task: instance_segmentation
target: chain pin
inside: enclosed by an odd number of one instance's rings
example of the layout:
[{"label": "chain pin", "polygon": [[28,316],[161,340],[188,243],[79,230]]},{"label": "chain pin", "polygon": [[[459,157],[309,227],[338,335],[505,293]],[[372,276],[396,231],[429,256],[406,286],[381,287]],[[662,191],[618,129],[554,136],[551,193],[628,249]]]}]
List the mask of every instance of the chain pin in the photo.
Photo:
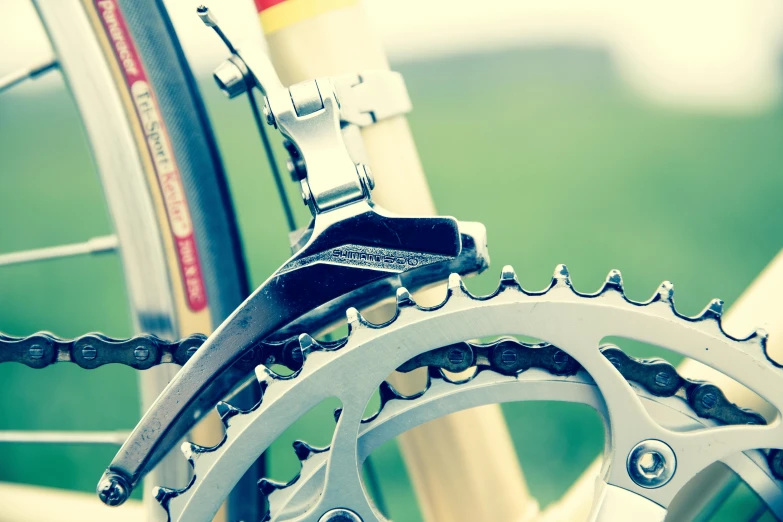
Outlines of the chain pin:
[{"label": "chain pin", "polygon": [[701,401],[702,406],[706,409],[712,409],[717,403],[717,395],[711,392],[708,392],[702,396]]},{"label": "chain pin", "polygon": [[504,350],[501,354],[501,359],[502,363],[508,365],[515,364],[517,361],[517,353],[513,350],[507,349],[509,350]]},{"label": "chain pin", "polygon": [[671,381],[671,377],[668,373],[664,371],[659,371],[655,376],[655,384],[660,387],[667,387]]},{"label": "chain pin", "polygon": [[464,361],[465,355],[462,350],[456,348],[451,350],[448,354],[448,358],[451,363],[455,365],[461,364]]},{"label": "chain pin", "polygon": [[143,346],[137,346],[134,351],[134,356],[136,360],[141,361],[146,361],[149,357],[150,353],[149,349]]},{"label": "chain pin", "polygon": [[82,349],[82,355],[85,360],[94,360],[97,356],[97,350],[91,345],[85,345]]},{"label": "chain pin", "polygon": [[33,344],[35,345],[30,346],[28,350],[28,354],[31,359],[37,360],[42,358],[44,353],[43,347],[37,344]]}]

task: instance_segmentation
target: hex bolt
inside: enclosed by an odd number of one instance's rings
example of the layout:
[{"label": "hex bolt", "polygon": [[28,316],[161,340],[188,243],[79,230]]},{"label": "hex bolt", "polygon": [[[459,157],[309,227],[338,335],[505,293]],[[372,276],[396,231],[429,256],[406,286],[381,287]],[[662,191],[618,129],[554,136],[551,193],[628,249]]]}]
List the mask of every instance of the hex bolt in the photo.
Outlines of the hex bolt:
[{"label": "hex bolt", "polygon": [[337,508],[328,511],[319,518],[318,522],[363,522],[360,516],[353,511],[345,508]]},{"label": "hex bolt", "polygon": [[39,360],[43,357],[44,350],[42,346],[37,344],[33,344],[28,349],[28,354],[31,359]]},{"label": "hex bolt", "polygon": [[513,364],[517,362],[517,355],[516,351],[510,349],[506,349],[501,354],[501,359],[502,363],[508,365]]},{"label": "hex bolt", "polygon": [[660,387],[665,387],[669,385],[671,381],[671,375],[667,372],[663,371],[659,371],[655,376],[655,384]]},{"label": "hex bolt", "polygon": [[186,358],[189,360],[197,351],[199,347],[197,346],[193,346],[189,348],[188,348],[186,352]]},{"label": "hex bolt", "polygon": [[465,359],[465,355],[462,350],[456,348],[449,351],[448,355],[448,359],[451,364],[457,365],[462,363]]},{"label": "hex bolt", "polygon": [[639,486],[650,489],[661,487],[670,481],[676,469],[676,457],[671,447],[662,441],[650,439],[638,443],[630,452],[627,461],[627,471],[631,479]]},{"label": "hex bolt", "polygon": [[650,476],[658,477],[663,473],[665,466],[665,462],[663,458],[659,453],[652,451],[653,452],[643,453],[638,462],[639,468],[645,475]]},{"label": "hex bolt", "polygon": [[214,71],[213,76],[220,89],[229,99],[237,96],[247,91],[248,87],[243,70],[237,62],[238,58],[231,57],[218,66]]},{"label": "hex bolt", "polygon": [[701,399],[701,403],[704,408],[709,410],[713,408],[717,403],[718,399],[716,394],[712,392],[708,392],[703,395]]},{"label": "hex bolt", "polygon": [[97,356],[97,350],[91,345],[86,345],[82,347],[82,355],[85,360],[94,360]]},{"label": "hex bolt", "polygon": [[144,361],[148,359],[150,354],[149,349],[143,346],[137,346],[134,351],[134,356],[137,361]]}]

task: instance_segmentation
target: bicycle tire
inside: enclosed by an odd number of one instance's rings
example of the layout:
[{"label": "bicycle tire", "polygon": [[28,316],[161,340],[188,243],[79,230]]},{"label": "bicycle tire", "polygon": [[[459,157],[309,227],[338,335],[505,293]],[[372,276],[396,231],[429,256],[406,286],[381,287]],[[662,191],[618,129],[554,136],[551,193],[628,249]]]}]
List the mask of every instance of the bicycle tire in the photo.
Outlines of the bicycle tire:
[{"label": "bicycle tire", "polygon": [[[60,64],[83,119],[95,101],[89,97],[94,85],[86,85],[79,75],[97,68],[107,69],[124,115],[116,118],[114,130],[131,136],[140,167],[131,174],[148,190],[112,196],[106,173],[101,173],[109,207],[119,238],[136,330],[173,338],[195,332],[208,333],[236,308],[249,293],[245,264],[229,189],[205,106],[162,0],[75,0],[69,3],[38,0],[36,5],[58,56]],[[78,64],[80,48],[67,40],[75,35],[62,16],[86,17],[93,35],[78,38],[94,38],[103,57],[88,64]],[[146,372],[140,377],[143,410],[151,404],[176,370],[169,367]],[[84,121],[99,171],[108,170],[100,155],[110,154],[89,121]],[[230,519],[252,519],[257,512],[245,502],[228,502]],[[159,480],[189,473],[178,455],[173,455]],[[156,236],[160,244],[148,256],[135,243],[141,240],[149,244],[151,240],[132,236]],[[133,221],[144,221],[144,211],[153,210],[146,229]],[[160,270],[163,264],[166,273],[150,280],[143,275]],[[167,290],[143,288],[163,285],[162,280],[168,279]],[[170,296],[137,296],[158,291]],[[157,298],[159,306],[145,306]],[[254,480],[241,487],[255,487]],[[246,496],[246,488],[236,494]]]}]

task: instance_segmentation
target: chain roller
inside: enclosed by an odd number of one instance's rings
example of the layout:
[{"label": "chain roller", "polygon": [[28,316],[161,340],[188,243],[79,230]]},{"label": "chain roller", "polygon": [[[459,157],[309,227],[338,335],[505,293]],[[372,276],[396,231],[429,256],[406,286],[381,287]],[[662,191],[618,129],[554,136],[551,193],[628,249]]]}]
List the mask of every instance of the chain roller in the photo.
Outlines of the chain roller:
[{"label": "chain roller", "polygon": [[[40,332],[24,337],[14,337],[0,334],[0,362],[19,362],[37,370],[60,362],[72,362],[85,369],[93,369],[107,364],[119,363],[141,371],[165,363],[186,364],[207,338],[202,334],[194,334],[177,341],[168,341],[151,334],[140,335],[125,339],[112,338],[99,333],[90,333],[74,339],[65,339],[48,332]],[[575,375],[582,366],[567,353],[548,343],[524,343],[508,336],[489,343],[457,343],[426,352],[406,362],[397,370],[406,373],[421,367],[458,373],[475,366],[482,370],[488,369],[506,375],[514,375],[535,367],[558,376]],[[719,388],[711,383],[687,379],[679,375],[675,367],[661,358],[641,359],[630,356],[613,344],[600,347],[601,352],[629,382],[633,382],[659,397],[682,396],[699,417],[712,419],[722,424],[767,424],[760,414],[730,402]],[[294,337],[285,340],[260,343],[235,364],[249,372],[256,366],[279,364],[295,370],[301,366],[302,356],[298,339]],[[771,450],[768,456],[770,467],[777,478],[783,479],[783,451]],[[339,347],[340,341],[329,343],[332,348]],[[389,390],[389,399],[395,393]]]}]

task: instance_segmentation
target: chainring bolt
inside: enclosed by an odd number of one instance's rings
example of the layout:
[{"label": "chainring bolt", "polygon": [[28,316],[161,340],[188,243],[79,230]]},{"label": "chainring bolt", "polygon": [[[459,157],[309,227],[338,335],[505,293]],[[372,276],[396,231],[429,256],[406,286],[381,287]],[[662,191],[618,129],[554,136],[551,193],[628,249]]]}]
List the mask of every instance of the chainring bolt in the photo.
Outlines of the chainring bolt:
[{"label": "chainring bolt", "polygon": [[663,486],[672,478],[676,469],[676,457],[670,446],[660,440],[646,440],[639,443],[631,450],[627,462],[627,470],[632,480],[641,487],[651,489]]},{"label": "chainring bolt", "polygon": [[193,346],[189,348],[188,348],[186,352],[186,356],[188,360],[197,352],[198,348],[198,346]]},{"label": "chainring bolt", "polygon": [[141,346],[135,348],[134,352],[134,356],[136,360],[140,361],[144,361],[149,358],[150,352],[148,348]]},{"label": "chainring bolt", "polygon": [[345,508],[337,508],[328,511],[321,516],[318,522],[364,522],[355,512]]},{"label": "chainring bolt", "polygon": [[97,356],[97,350],[91,345],[85,345],[82,349],[82,355],[85,360],[94,360]]},{"label": "chainring bolt", "polygon": [[28,354],[31,359],[41,359],[43,356],[43,351],[44,353],[43,347],[37,344],[33,344],[35,345],[30,346],[28,350]]}]

